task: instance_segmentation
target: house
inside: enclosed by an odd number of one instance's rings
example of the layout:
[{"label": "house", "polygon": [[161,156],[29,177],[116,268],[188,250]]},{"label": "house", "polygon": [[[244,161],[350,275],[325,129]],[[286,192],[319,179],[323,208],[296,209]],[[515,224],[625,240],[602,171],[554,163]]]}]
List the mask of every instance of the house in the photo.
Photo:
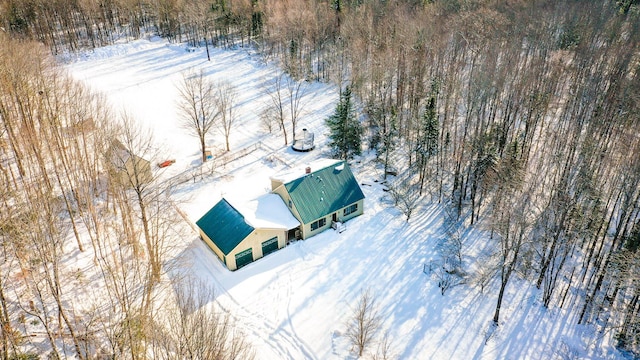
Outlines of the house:
[{"label": "house", "polygon": [[150,161],[134,154],[131,150],[126,148],[120,141],[114,140],[108,150],[107,158],[109,162],[109,171],[121,185],[129,187],[137,187],[143,184],[149,183],[153,178],[151,170],[151,165]]},{"label": "house", "polygon": [[363,213],[364,194],[346,162],[327,159],[322,159],[311,164],[302,170],[298,169],[272,177],[271,182],[272,192],[277,194],[281,197],[292,213],[301,224],[299,238],[306,239],[327,229],[336,223],[342,224],[346,221]]},{"label": "house", "polygon": [[331,227],[339,229],[344,222],[363,213],[364,196],[347,163],[340,161],[324,159],[313,163],[308,166],[271,177],[272,192],[247,203],[239,203],[223,198],[196,222],[201,237],[227,267],[230,270],[235,270],[287,245],[291,239],[306,239]]},{"label": "house", "polygon": [[286,246],[289,232],[299,227],[299,223],[288,210],[278,195],[272,194],[266,194],[248,203],[237,203],[233,205],[227,199],[223,198],[203,216],[196,222],[201,237],[227,267],[231,270],[235,270],[274,251]]}]

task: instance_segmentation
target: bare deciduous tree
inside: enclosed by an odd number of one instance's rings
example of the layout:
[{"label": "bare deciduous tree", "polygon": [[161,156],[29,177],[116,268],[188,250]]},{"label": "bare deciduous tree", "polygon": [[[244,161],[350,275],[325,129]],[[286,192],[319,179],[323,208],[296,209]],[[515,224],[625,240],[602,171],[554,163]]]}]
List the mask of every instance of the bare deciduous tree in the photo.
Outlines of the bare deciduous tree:
[{"label": "bare deciduous tree", "polygon": [[394,201],[395,206],[399,208],[406,217],[406,221],[409,221],[415,209],[419,206],[421,197],[419,191],[413,183],[411,177],[402,174],[402,178],[396,179],[393,182],[389,187],[389,191]]},{"label": "bare deciduous tree", "polygon": [[230,151],[229,136],[230,138],[231,131],[237,120],[235,117],[234,113],[237,97],[237,92],[234,86],[227,81],[222,81],[215,84],[216,92],[216,98],[215,98],[217,109],[220,115],[220,119],[218,123],[218,128],[225,138],[225,147],[226,151]]},{"label": "bare deciduous tree", "polygon": [[[152,268],[153,277],[157,282],[160,276],[162,262],[156,242],[159,238],[155,234],[156,229],[152,227],[153,216],[151,212],[152,204],[157,201],[162,192],[157,189],[156,179],[158,174],[151,169],[150,160],[156,156],[157,150],[154,146],[152,134],[143,130],[128,114],[123,113],[117,132],[107,155],[106,163],[111,177],[112,190],[127,200],[132,192],[131,205],[121,208],[123,213],[133,217],[132,211],[138,214],[141,221],[146,252]],[[130,231],[135,234],[135,225]],[[137,206],[137,210],[133,205]]]},{"label": "bare deciduous tree", "polygon": [[265,115],[268,116],[273,116],[281,130],[284,138],[285,145],[288,145],[288,135],[286,127],[285,102],[283,90],[283,85],[285,74],[279,74],[268,84],[264,91],[269,97],[269,101]]},{"label": "bare deciduous tree", "polygon": [[497,220],[496,228],[498,233],[499,243],[498,269],[500,281],[500,286],[493,321],[497,327],[499,320],[502,303],[507,286],[512,276],[519,265],[526,241],[526,237],[531,225],[527,212],[527,200],[508,203],[503,203],[504,210],[500,212],[500,216]]},{"label": "bare deciduous tree", "polygon": [[296,132],[296,128],[300,117],[304,108],[304,104],[302,100],[307,91],[307,87],[306,82],[302,81],[298,81],[291,77],[287,77],[287,83],[286,85],[287,95],[289,102],[290,120],[292,128],[292,134],[293,140],[295,143]]},{"label": "bare deciduous tree", "polygon": [[378,344],[378,347],[376,352],[372,357],[373,360],[390,360],[398,358],[394,353],[392,347],[392,343],[387,331],[384,335]]},{"label": "bare deciduous tree", "polygon": [[276,125],[277,125],[275,121],[274,120],[275,116],[274,115],[273,109],[269,108],[270,107],[266,107],[261,110],[260,115],[260,119],[263,130],[270,134],[273,132],[275,124]]},{"label": "bare deciduous tree", "polygon": [[375,299],[370,290],[364,290],[360,296],[356,305],[351,310],[352,312],[346,324],[347,328],[345,335],[354,349],[360,358],[363,354],[366,347],[370,345],[378,331],[380,330],[382,323],[382,319],[377,305]]},{"label": "bare deciduous tree", "polygon": [[197,73],[191,72],[183,73],[182,81],[178,86],[179,96],[178,107],[182,116],[182,125],[190,134],[198,138],[203,162],[206,162],[206,140],[207,136],[214,126],[221,113],[218,103],[216,101],[217,94],[213,83],[205,77],[204,71]]},{"label": "bare deciduous tree", "polygon": [[268,114],[270,118],[274,118],[281,130],[284,138],[285,145],[289,144],[288,143],[287,119],[290,124],[293,141],[295,141],[297,125],[304,110],[305,102],[302,100],[307,93],[308,87],[306,81],[299,81],[284,73],[280,73],[267,86],[264,91],[269,96],[269,101],[265,115]]},{"label": "bare deciduous tree", "polygon": [[439,248],[441,262],[434,272],[436,278],[442,295],[449,289],[455,286],[461,285],[466,283],[467,274],[463,267],[463,246],[464,248],[463,222],[456,219],[455,209],[448,205],[445,210],[445,217],[443,224],[445,236]]},{"label": "bare deciduous tree", "polygon": [[254,355],[251,347],[242,333],[235,326],[230,314],[219,309],[215,303],[215,296],[211,287],[188,276],[180,279],[174,279],[174,298],[169,297],[163,305],[166,322],[154,326],[155,332],[152,340],[156,356],[162,359],[183,359],[187,358],[200,360],[215,359],[225,360],[240,359],[253,359]]}]

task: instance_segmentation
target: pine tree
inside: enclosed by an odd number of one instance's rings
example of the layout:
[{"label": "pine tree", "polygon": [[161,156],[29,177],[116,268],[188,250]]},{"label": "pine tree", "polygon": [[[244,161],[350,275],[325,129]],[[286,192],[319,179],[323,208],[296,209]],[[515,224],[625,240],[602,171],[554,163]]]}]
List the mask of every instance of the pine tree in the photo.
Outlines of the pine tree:
[{"label": "pine tree", "polygon": [[624,248],[632,252],[636,252],[636,251],[640,250],[640,221],[638,221],[633,227],[631,233],[626,239],[624,243]]},{"label": "pine tree", "polygon": [[437,153],[439,145],[438,141],[439,137],[439,124],[435,107],[435,97],[431,97],[429,104],[426,109],[423,119],[423,142],[422,153],[427,159],[433,157]]},{"label": "pine tree", "polygon": [[422,194],[424,183],[427,176],[427,168],[428,162],[432,157],[436,155],[439,147],[439,125],[436,110],[436,103],[435,96],[432,96],[425,110],[421,124],[416,145],[417,164],[420,177],[420,194]]},{"label": "pine tree", "polygon": [[361,154],[361,137],[363,133],[362,127],[355,114],[351,97],[351,89],[347,87],[344,91],[333,115],[326,119],[325,122],[330,131],[329,135],[330,141],[329,145],[336,156],[345,160]]},{"label": "pine tree", "polygon": [[389,168],[390,154],[395,150],[395,146],[397,139],[398,134],[397,125],[397,116],[394,111],[391,115],[390,123],[386,128],[383,134],[382,145],[379,151],[384,153],[384,179],[386,179]]}]

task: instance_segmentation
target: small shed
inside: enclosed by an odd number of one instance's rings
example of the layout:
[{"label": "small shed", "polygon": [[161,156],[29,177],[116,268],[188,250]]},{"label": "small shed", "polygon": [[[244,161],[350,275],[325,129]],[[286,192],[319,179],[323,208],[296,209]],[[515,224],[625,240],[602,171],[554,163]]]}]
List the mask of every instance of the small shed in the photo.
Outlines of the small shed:
[{"label": "small shed", "polygon": [[234,202],[234,206],[224,197],[196,222],[202,238],[229,270],[236,270],[264,256],[285,246],[289,239],[289,234],[296,232],[300,224],[288,210],[278,195],[272,194],[266,194],[256,199],[246,202]]},{"label": "small shed", "polygon": [[137,187],[143,184],[149,183],[153,178],[150,161],[134,154],[132,150],[127,148],[119,140],[113,140],[108,150],[107,157],[109,170],[115,178],[121,185],[131,187]]}]

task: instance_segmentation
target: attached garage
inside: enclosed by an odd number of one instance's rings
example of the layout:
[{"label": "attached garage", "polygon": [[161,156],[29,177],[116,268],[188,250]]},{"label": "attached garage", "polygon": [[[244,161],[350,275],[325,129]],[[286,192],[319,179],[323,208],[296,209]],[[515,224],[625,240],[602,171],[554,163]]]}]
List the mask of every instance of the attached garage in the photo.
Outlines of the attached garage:
[{"label": "attached garage", "polygon": [[279,249],[278,244],[278,237],[274,237],[262,243],[262,250],[263,256],[267,255]]},{"label": "attached garage", "polygon": [[256,199],[245,203],[235,202],[231,203],[226,199],[222,199],[195,223],[199,228],[201,237],[204,241],[230,270],[239,269],[264,256],[286,246],[289,232],[299,228],[300,224],[288,210],[278,195],[272,194],[266,194]]}]

